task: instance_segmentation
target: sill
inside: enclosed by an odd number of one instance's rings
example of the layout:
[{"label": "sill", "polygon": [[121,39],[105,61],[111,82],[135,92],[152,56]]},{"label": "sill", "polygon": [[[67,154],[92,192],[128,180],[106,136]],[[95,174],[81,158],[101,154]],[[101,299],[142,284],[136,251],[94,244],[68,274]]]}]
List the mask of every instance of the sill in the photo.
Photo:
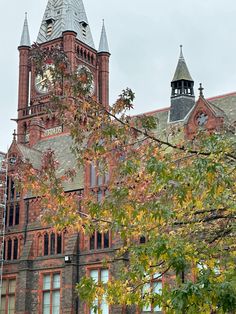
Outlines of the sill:
[{"label": "sill", "polygon": [[59,259],[64,258],[64,254],[54,254],[56,255],[51,255],[37,256],[35,258],[36,260],[40,260],[55,259]]},{"label": "sill", "polygon": [[19,257],[18,259],[10,260],[3,260],[3,265],[6,265],[15,264],[19,263],[20,259]]},{"label": "sill", "polygon": [[97,249],[87,250],[79,253],[79,255],[82,255],[80,256],[85,255],[97,254],[108,253],[113,252],[116,250],[113,248],[107,248],[105,249]]}]

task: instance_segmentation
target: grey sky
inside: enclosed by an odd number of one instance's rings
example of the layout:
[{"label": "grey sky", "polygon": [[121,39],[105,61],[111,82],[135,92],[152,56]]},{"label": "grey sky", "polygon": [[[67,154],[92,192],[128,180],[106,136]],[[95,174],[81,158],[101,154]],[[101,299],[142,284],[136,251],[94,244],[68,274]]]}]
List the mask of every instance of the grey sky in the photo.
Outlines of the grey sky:
[{"label": "grey sky", "polygon": [[[112,103],[122,89],[128,86],[133,89],[136,94],[135,114],[169,106],[170,92],[170,84],[177,62],[179,54],[179,45],[183,44],[184,55],[191,74],[195,82],[195,94],[199,94],[197,90],[199,82],[202,82],[205,89],[205,96],[214,96],[236,90],[236,41],[235,37],[236,29],[236,0],[230,0],[164,0],[84,0],[84,3],[96,46],[98,47],[102,21],[104,17],[111,52],[110,85],[110,98]],[[0,150],[5,151],[10,144],[15,123],[9,120],[16,117],[18,78],[18,56],[17,47],[19,43],[24,19],[24,11],[28,12],[31,41],[35,42],[47,0],[15,0],[6,2],[1,1],[0,8],[1,13],[0,25],[1,45],[0,56],[1,82],[0,87],[1,97],[0,104],[1,108],[0,121]]]}]

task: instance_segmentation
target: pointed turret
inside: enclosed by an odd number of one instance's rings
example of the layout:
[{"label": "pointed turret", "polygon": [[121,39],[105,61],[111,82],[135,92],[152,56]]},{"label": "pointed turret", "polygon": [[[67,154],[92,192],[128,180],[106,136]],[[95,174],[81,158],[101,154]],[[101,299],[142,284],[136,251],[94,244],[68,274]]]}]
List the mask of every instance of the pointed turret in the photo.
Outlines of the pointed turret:
[{"label": "pointed turret", "polygon": [[101,34],[99,46],[98,52],[101,53],[101,52],[105,52],[109,53],[109,48],[106,32],[105,28],[104,19],[103,22]]},{"label": "pointed turret", "polygon": [[25,13],[25,17],[23,29],[20,42],[20,47],[24,46],[26,47],[30,47],[31,45],[29,32],[28,23],[27,17],[27,13]]},{"label": "pointed turret", "polygon": [[193,80],[190,74],[183,55],[182,45],[180,45],[180,55],[176,69],[172,82],[181,81],[179,80],[193,81]]},{"label": "pointed turret", "polygon": [[48,0],[48,2],[38,35],[37,42],[40,44],[61,37],[63,32],[68,31],[72,31],[76,33],[79,40],[91,47],[94,48],[94,44],[88,21],[85,10],[84,5],[82,0]]},{"label": "pointed turret", "polygon": [[[27,17],[27,13],[25,13],[25,17],[22,35],[21,38],[20,44],[18,48],[19,52],[19,74],[18,97],[18,119],[21,119],[23,117],[23,113],[25,109],[28,105],[29,95],[30,70],[29,66],[30,50],[31,45],[30,40],[28,25]],[[23,142],[23,134],[22,136],[24,128],[22,123],[22,125],[18,124],[17,129],[17,134],[21,134],[17,137],[18,142]]]},{"label": "pointed turret", "polygon": [[109,106],[109,60],[110,56],[109,49],[106,32],[104,23],[104,19],[103,22],[102,29],[98,53],[98,58],[99,78],[99,94],[98,92],[99,98],[99,102],[105,106]]},{"label": "pointed turret", "polygon": [[172,90],[171,97],[171,105],[169,117],[169,122],[175,122],[184,120],[190,111],[193,107],[195,103],[194,91],[193,86],[194,88],[194,82],[191,76],[184,58],[182,48],[182,44],[180,47],[180,55],[177,66],[171,85]]}]

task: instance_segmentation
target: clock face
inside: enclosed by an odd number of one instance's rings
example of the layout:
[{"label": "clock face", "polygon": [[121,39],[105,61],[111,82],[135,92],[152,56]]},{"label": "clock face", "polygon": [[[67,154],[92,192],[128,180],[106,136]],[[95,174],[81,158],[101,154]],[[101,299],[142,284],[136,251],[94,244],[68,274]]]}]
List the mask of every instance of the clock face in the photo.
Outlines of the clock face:
[{"label": "clock face", "polygon": [[50,85],[52,85],[53,81],[53,76],[52,72],[54,67],[53,65],[47,65],[42,73],[38,73],[35,78],[35,87],[38,92],[43,94],[48,93]]},{"label": "clock face", "polygon": [[207,123],[208,119],[208,115],[207,114],[203,112],[199,112],[197,115],[196,119],[197,123],[199,126],[203,126]]},{"label": "clock face", "polygon": [[[90,69],[87,67],[83,65],[79,65],[76,72],[80,80],[81,78],[82,82],[84,79],[85,83],[83,83],[83,87],[86,88],[87,88],[88,85],[90,85],[89,90],[89,94],[90,96],[94,95],[95,91],[95,86],[94,77]],[[91,81],[88,83],[85,81]]]}]

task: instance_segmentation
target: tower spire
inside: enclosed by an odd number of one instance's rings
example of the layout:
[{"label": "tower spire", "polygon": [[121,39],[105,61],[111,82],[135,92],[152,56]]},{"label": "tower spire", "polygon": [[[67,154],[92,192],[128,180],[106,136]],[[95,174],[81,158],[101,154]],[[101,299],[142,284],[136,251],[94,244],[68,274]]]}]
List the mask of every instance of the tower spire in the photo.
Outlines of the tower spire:
[{"label": "tower spire", "polygon": [[[82,0],[48,0],[48,2],[38,34],[37,40],[38,44],[46,42],[50,40],[56,39],[61,37],[63,32],[69,30],[75,31],[77,35],[77,39],[91,47],[94,48],[94,44],[90,28],[85,10],[84,5]],[[66,29],[69,27],[71,29]]]},{"label": "tower spire", "polygon": [[65,21],[65,26],[64,31],[72,31],[76,33],[78,32],[76,31],[74,22],[73,17],[73,12],[71,3],[69,3],[68,6],[68,8]]},{"label": "tower spire", "polygon": [[25,16],[24,22],[23,29],[20,42],[20,47],[23,46],[29,47],[31,46],[30,39],[28,24],[27,13],[26,11]]},{"label": "tower spire", "polygon": [[101,53],[101,52],[105,52],[109,53],[109,47],[106,33],[104,20],[103,18],[103,23],[102,28],[100,40],[98,52]]},{"label": "tower spire", "polygon": [[180,55],[176,69],[172,82],[178,81],[180,80],[184,80],[193,81],[192,77],[191,76],[184,58],[183,53],[183,47],[184,46],[180,45]]},{"label": "tower spire", "polygon": [[179,121],[184,120],[189,112],[193,107],[195,103],[194,91],[193,86],[194,88],[194,82],[191,76],[185,61],[183,54],[183,47],[184,46],[180,45],[180,54],[178,62],[173,79],[171,83],[172,92],[171,95],[171,105],[169,118],[169,122],[175,122]]}]

